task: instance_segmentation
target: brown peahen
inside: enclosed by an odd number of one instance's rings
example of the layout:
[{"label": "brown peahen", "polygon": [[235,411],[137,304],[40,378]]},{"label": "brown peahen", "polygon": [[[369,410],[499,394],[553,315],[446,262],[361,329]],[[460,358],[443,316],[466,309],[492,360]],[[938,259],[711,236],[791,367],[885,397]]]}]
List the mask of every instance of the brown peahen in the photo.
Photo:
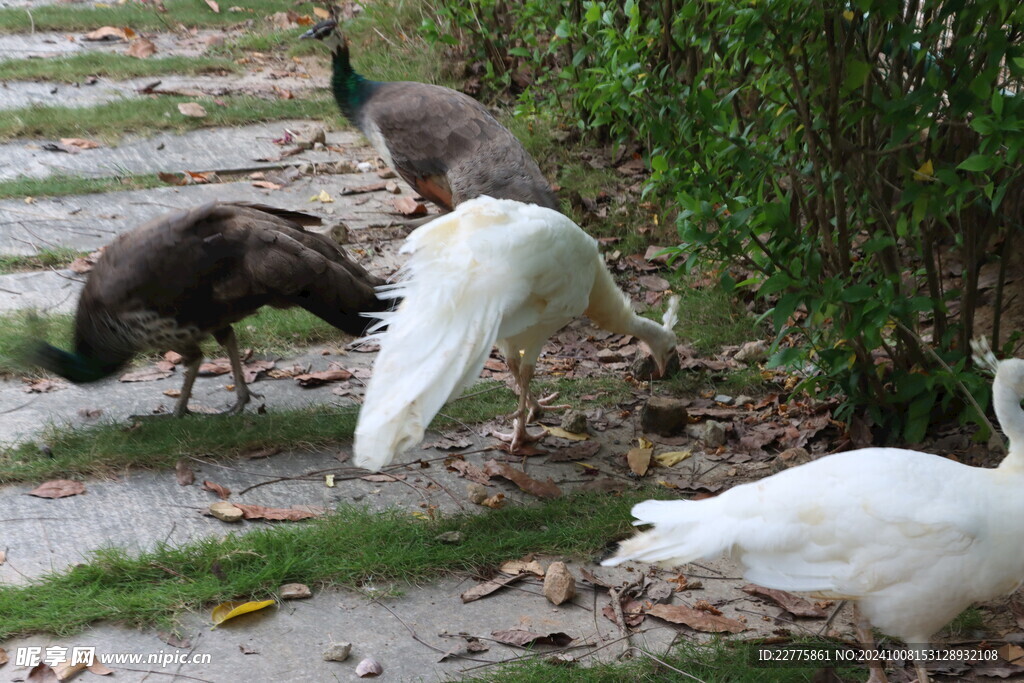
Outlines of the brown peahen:
[{"label": "brown peahen", "polygon": [[448,211],[464,201],[483,195],[532,203],[558,210],[558,200],[536,163],[511,132],[501,124],[475,99],[446,87],[416,82],[379,82],[370,80],[357,73],[350,63],[348,42],[334,19],[319,22],[301,37],[322,39],[332,51],[332,92],[341,111],[367,138],[387,164],[421,195]]},{"label": "brown peahen", "polygon": [[375,319],[360,314],[381,311],[389,305],[377,297],[374,288],[384,282],[366,272],[333,242],[302,227],[319,223],[316,216],[255,204],[211,202],[192,209],[167,213],[117,238],[105,250],[90,275],[79,300],[75,322],[73,354],[38,341],[29,349],[29,361],[78,384],[96,381],[115,373],[143,350],[174,350],[183,355],[187,370],[174,416],[186,415],[191,390],[202,359],[199,343],[212,334],[229,355],[238,399],[225,413],[238,414],[250,399],[232,325],[266,305],[282,308],[300,306],[350,335],[362,335]]}]

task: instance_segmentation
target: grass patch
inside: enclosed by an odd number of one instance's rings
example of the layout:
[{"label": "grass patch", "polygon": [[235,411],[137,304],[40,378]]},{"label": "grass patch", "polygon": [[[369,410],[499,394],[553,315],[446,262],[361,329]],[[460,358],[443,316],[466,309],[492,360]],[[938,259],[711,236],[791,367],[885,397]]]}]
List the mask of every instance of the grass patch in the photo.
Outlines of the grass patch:
[{"label": "grass patch", "polygon": [[680,310],[680,321],[677,329],[680,339],[690,344],[701,353],[715,353],[725,346],[739,344],[764,337],[764,330],[750,313],[716,285],[697,289],[685,283],[686,276],[679,276],[673,284],[672,289],[681,297]]},{"label": "grass patch", "polygon": [[90,76],[100,76],[118,80],[131,78],[169,74],[195,74],[237,72],[239,67],[229,59],[221,58],[176,56],[144,59],[140,59],[121,54],[98,52],[88,52],[66,57],[46,59],[13,59],[0,61],[0,78],[5,81],[43,80],[55,82],[73,83]]},{"label": "grass patch", "polygon": [[[304,409],[270,410],[264,415],[212,416],[194,415],[179,419],[166,418],[141,421],[133,425],[110,423],[78,428],[51,425],[38,437],[52,450],[52,457],[41,457],[35,443],[25,443],[0,450],[0,483],[42,480],[59,477],[108,474],[132,467],[151,469],[171,468],[182,457],[194,455],[228,458],[250,451],[276,447],[293,450],[326,448],[351,441],[357,417],[357,407],[312,406]],[[468,389],[463,397],[447,404],[431,424],[432,429],[445,429],[464,424],[479,423],[510,412],[516,405],[514,394],[501,382],[486,380]],[[572,380],[563,378],[543,384],[549,390],[557,390],[569,403],[580,404],[580,396],[598,394],[588,405],[617,405],[630,393],[622,382],[608,378]]]},{"label": "grass patch", "polygon": [[0,181],[0,199],[28,197],[47,197],[99,193],[143,189],[165,186],[167,185],[154,174],[123,175],[114,177],[99,177],[93,178],[60,174],[56,174],[45,178],[22,177],[6,181]]},{"label": "grass patch", "polygon": [[[231,457],[250,451],[276,447],[293,450],[323,448],[351,441],[357,417],[357,407],[314,406],[303,409],[270,410],[264,415],[212,416],[194,415],[179,419],[166,418],[140,421],[132,425],[108,423],[76,429],[64,426],[50,426],[38,437],[51,448],[53,457],[41,457],[35,444],[27,443],[0,450],[0,483],[43,480],[62,476],[108,474],[130,467],[157,469],[173,467],[177,460],[187,455],[207,455],[217,458]],[[489,386],[478,385],[470,389],[466,397],[449,403],[432,423],[432,428],[443,429],[466,423],[480,422],[511,411],[516,405],[512,391],[493,381]]]},{"label": "grass patch", "polygon": [[312,16],[312,3],[297,4],[292,0],[247,0],[242,4],[243,12],[230,12],[226,9],[220,13],[215,13],[203,3],[192,0],[165,0],[166,13],[158,12],[151,6],[133,2],[115,6],[78,8],[59,5],[33,6],[31,14],[20,8],[0,9],[0,33],[26,33],[30,31],[85,31],[108,25],[130,27],[137,31],[142,30],[171,31],[177,23],[189,26],[214,27],[235,25],[254,18],[261,20],[279,11],[292,10]]},{"label": "grass patch", "polygon": [[[469,572],[532,552],[588,556],[601,550],[609,539],[630,533],[630,507],[646,494],[615,496],[605,494],[575,495],[533,506],[508,508],[480,514],[466,514],[425,522],[398,511],[378,513],[347,505],[322,520],[232,535],[223,540],[207,539],[176,548],[164,547],[133,557],[116,548],[95,553],[87,563],[23,586],[0,586],[0,641],[38,631],[68,636],[99,620],[113,620],[140,627],[173,625],[176,614],[230,599],[269,597],[282,583],[299,582],[309,585],[358,586],[367,581],[417,582],[436,578],[439,573]],[[435,539],[447,531],[461,531],[465,541],[455,546]]]},{"label": "grass patch", "polygon": [[55,268],[63,268],[70,264],[74,259],[87,253],[68,248],[60,248],[50,249],[41,249],[36,255],[0,255],[0,274]]},{"label": "grass patch", "polygon": [[[19,138],[95,137],[114,142],[126,134],[162,130],[185,131],[208,127],[243,125],[283,119],[304,118],[333,120],[337,114],[337,106],[327,95],[312,99],[266,100],[249,96],[219,98],[226,106],[215,103],[212,98],[194,98],[161,96],[154,98],[125,99],[87,108],[36,106],[8,110],[0,121],[0,140]],[[207,116],[200,118],[183,116],[177,109],[178,103],[198,101],[206,108]]]}]

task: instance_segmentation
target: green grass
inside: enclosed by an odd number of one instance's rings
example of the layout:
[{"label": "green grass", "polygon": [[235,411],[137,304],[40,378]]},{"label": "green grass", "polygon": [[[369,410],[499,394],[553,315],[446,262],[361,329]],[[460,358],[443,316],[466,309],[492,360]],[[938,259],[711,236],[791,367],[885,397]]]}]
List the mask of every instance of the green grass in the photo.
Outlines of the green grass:
[{"label": "green grass", "polygon": [[0,255],[0,274],[54,268],[64,268],[75,259],[87,253],[68,248],[57,248],[55,249],[43,249],[34,255]]},{"label": "green grass", "polygon": [[[217,105],[212,98],[194,98],[162,96],[153,98],[124,99],[91,107],[59,107],[37,106],[8,110],[0,121],[0,140],[19,138],[94,137],[114,142],[126,134],[164,130],[183,131],[216,126],[236,126],[292,118],[307,118],[333,120],[337,115],[337,108],[333,100],[324,95],[313,99],[267,100],[249,96],[240,96],[219,98],[226,106]],[[183,116],[177,109],[178,103],[192,101],[202,103],[208,115],[200,118]]]},{"label": "green grass", "polygon": [[[623,661],[599,663],[586,659],[578,666],[553,665],[545,653],[529,654],[512,663],[489,669],[486,673],[468,677],[462,680],[484,683],[618,683],[625,681],[640,683],[692,683],[697,680],[718,683],[803,683],[817,680],[821,670],[818,666],[764,668],[752,665],[754,653],[759,644],[715,639],[707,643],[697,643],[682,638],[667,652],[649,652],[637,649],[633,651],[633,658]],[[845,667],[836,672],[847,682],[867,679],[866,668]],[[812,641],[820,645],[829,641]]]},{"label": "green grass", "polygon": [[[52,457],[41,457],[34,442],[16,445],[0,451],[0,483],[43,480],[58,477],[108,474],[128,468],[162,469],[172,467],[180,457],[192,455],[228,458],[253,450],[276,447],[293,450],[323,448],[351,441],[357,414],[357,407],[312,406],[308,408],[276,410],[272,407],[263,415],[249,413],[237,416],[214,416],[194,415],[179,419],[164,418],[140,421],[130,429],[124,424],[108,423],[79,428],[51,425],[37,438],[50,446]],[[433,429],[444,429],[463,424],[479,423],[510,412],[515,406],[515,396],[503,383],[486,380],[468,389],[464,397],[448,403],[432,423]],[[562,399],[583,408],[580,396],[598,394],[597,398],[588,401],[586,406],[611,406],[619,403],[630,393],[618,379],[594,378],[590,379],[561,379],[539,383],[537,388],[560,391]]]},{"label": "green grass", "polygon": [[[100,620],[114,620],[132,626],[171,626],[182,611],[199,609],[228,599],[270,597],[282,583],[299,582],[314,586],[359,586],[367,581],[412,583],[436,579],[439,574],[475,571],[530,552],[588,556],[601,550],[610,539],[630,533],[630,506],[647,494],[616,495],[600,494],[570,496],[536,505],[422,521],[400,511],[378,513],[355,507],[343,507],[325,519],[232,535],[223,540],[206,539],[175,548],[164,546],[134,557],[118,549],[99,550],[85,563],[22,586],[0,586],[0,641],[37,631],[69,636]],[[446,531],[461,531],[465,540],[456,546],[435,540]]]},{"label": "green grass", "polygon": [[85,31],[105,26],[128,26],[135,30],[157,30],[170,31],[179,23],[188,26],[214,27],[235,25],[253,19],[260,21],[276,12],[292,9],[302,14],[312,15],[312,3],[296,3],[292,0],[247,0],[238,4],[247,10],[239,13],[229,12],[227,3],[220,13],[214,13],[205,3],[192,0],[165,0],[166,13],[158,13],[153,7],[131,2],[121,5],[76,8],[59,5],[45,5],[32,7],[31,14],[20,8],[0,9],[0,33],[26,33],[30,31]]},{"label": "green grass", "polygon": [[985,616],[982,611],[975,607],[970,607],[964,611],[945,627],[944,632],[953,638],[972,637],[979,631],[985,630]]},{"label": "green grass", "polygon": [[[351,441],[357,415],[357,407],[312,406],[302,409],[269,410],[261,415],[251,413],[235,416],[212,416],[194,415],[179,419],[166,418],[142,420],[130,428],[123,424],[107,423],[81,428],[51,425],[38,438],[50,447],[53,457],[41,457],[35,444],[27,443],[0,450],[0,483],[43,480],[63,476],[108,474],[130,467],[160,469],[172,467],[181,456],[196,455],[224,458],[263,448],[316,449]],[[449,403],[431,425],[435,428],[442,429],[465,423],[480,422],[511,411],[516,405],[512,391],[495,383],[493,387],[478,385],[469,391],[473,395]]]},{"label": "green grass", "polygon": [[115,79],[122,79],[169,74],[235,73],[240,69],[232,60],[222,58],[173,56],[139,59],[122,54],[99,52],[87,52],[66,57],[43,59],[12,59],[0,61],[0,78],[4,81],[44,80],[54,82],[72,83],[90,76],[99,76]]},{"label": "green grass", "polygon": [[0,199],[30,197],[48,197],[111,192],[129,190],[145,189],[167,185],[154,174],[124,175],[113,177],[87,177],[56,174],[43,178],[22,177],[6,181],[0,181]]}]

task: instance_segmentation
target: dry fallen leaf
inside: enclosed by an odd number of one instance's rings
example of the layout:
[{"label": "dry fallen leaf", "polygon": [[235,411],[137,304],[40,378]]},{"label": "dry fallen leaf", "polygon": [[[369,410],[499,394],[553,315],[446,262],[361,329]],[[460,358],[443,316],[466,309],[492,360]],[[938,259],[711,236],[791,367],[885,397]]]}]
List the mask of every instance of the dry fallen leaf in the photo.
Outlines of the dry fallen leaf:
[{"label": "dry fallen leaf", "polygon": [[185,460],[177,460],[175,467],[175,472],[177,483],[182,486],[187,486],[193,484],[195,480],[195,475],[193,471]]},{"label": "dry fallen leaf", "polygon": [[181,114],[190,117],[200,118],[201,117],[205,117],[207,113],[204,107],[198,103],[194,102],[178,103],[178,109]]},{"label": "dry fallen leaf", "polygon": [[[6,551],[0,551],[0,565],[4,564],[6,560]],[[6,653],[0,647],[0,664],[7,660],[4,659]]]},{"label": "dry fallen leaf", "polygon": [[545,571],[538,561],[533,559],[533,555],[529,555],[522,559],[506,561],[499,567],[499,571],[510,574],[530,573],[536,576],[541,577],[545,576]]},{"label": "dry fallen leaf", "polygon": [[32,380],[24,379],[25,385],[21,390],[27,393],[48,393],[63,388],[63,383],[55,380],[45,379]]},{"label": "dry fallen leaf", "polygon": [[61,138],[60,140],[61,144],[71,147],[75,147],[79,149],[85,150],[98,148],[102,146],[100,143],[92,140],[80,138]]},{"label": "dry fallen leaf", "polygon": [[453,460],[447,464],[447,469],[456,472],[461,476],[471,481],[487,486],[491,485],[490,477],[481,468],[474,465],[463,460]]},{"label": "dry fallen leaf", "polygon": [[[9,656],[4,648],[0,647],[0,666],[7,663],[9,660]],[[2,564],[2,561],[0,561],[0,564]]]},{"label": "dry fallen leaf", "polygon": [[313,196],[309,199],[312,203],[318,201],[322,203],[333,203],[333,198],[328,194],[326,190],[322,190],[319,194]]},{"label": "dry fallen leaf", "polygon": [[213,608],[211,615],[211,619],[215,627],[230,619],[234,618],[241,615],[263,609],[276,604],[276,600],[272,600],[240,602],[230,602],[222,603]]},{"label": "dry fallen leaf", "polygon": [[537,645],[551,645],[559,647],[566,647],[575,639],[563,632],[552,633],[545,635],[521,629],[510,629],[492,632],[491,636],[501,643],[522,647]]},{"label": "dry fallen leaf", "polygon": [[392,200],[392,203],[397,211],[403,215],[410,216],[424,215],[428,212],[426,205],[417,201],[411,197],[407,196]]},{"label": "dry fallen leaf", "polygon": [[318,7],[313,7],[312,11],[315,16],[320,19],[330,19],[331,15],[329,11],[325,9]]},{"label": "dry fallen leaf", "polygon": [[653,448],[638,448],[631,448],[626,455],[631,472],[640,478],[645,475],[649,469],[653,451]]},{"label": "dry fallen leaf", "polygon": [[258,180],[251,183],[254,187],[271,190],[279,190],[284,186],[270,181],[262,180]]},{"label": "dry fallen leaf", "polygon": [[360,477],[361,480],[377,483],[386,483],[400,481],[406,479],[406,475],[399,473],[394,475],[386,474],[373,474]]},{"label": "dry fallen leaf", "polygon": [[44,662],[40,662],[31,669],[25,679],[25,683],[59,683],[60,680],[55,671],[50,665]]},{"label": "dry fallen leaf", "polygon": [[654,456],[654,460],[660,465],[664,467],[672,467],[682,461],[692,456],[692,450],[687,450],[685,451],[675,451],[667,452]]},{"label": "dry fallen leaf", "polygon": [[551,426],[543,426],[543,429],[549,434],[556,437],[576,441],[584,441],[590,439],[589,435],[569,432],[559,427]]},{"label": "dry fallen leaf", "polygon": [[504,499],[505,497],[503,493],[497,493],[494,495],[486,498],[479,503],[482,506],[492,509],[498,509],[504,506]]},{"label": "dry fallen leaf", "polygon": [[158,362],[146,368],[124,374],[118,380],[122,382],[140,382],[160,380],[169,377],[175,370],[174,364],[167,361],[158,361]]},{"label": "dry fallen leaf", "polygon": [[327,383],[348,380],[353,376],[353,373],[344,369],[333,369],[324,371],[317,372],[299,375],[295,377],[296,380],[301,387],[307,388],[320,386]]},{"label": "dry fallen leaf", "polygon": [[26,493],[36,497],[53,499],[82,494],[86,491],[83,483],[76,481],[61,479],[41,483],[38,487]]},{"label": "dry fallen leaf", "polygon": [[648,610],[648,614],[673,623],[686,625],[695,630],[714,633],[722,632],[739,633],[747,628],[743,623],[727,617],[715,615],[683,605],[674,605],[656,604]]},{"label": "dry fallen leaf", "polygon": [[234,506],[241,510],[245,519],[262,519],[276,521],[297,521],[319,516],[321,513],[312,509],[284,508],[277,508],[251,504],[233,503]]},{"label": "dry fallen leaf", "polygon": [[83,40],[90,41],[116,41],[125,40],[127,36],[125,29],[108,26],[104,26],[82,36]]},{"label": "dry fallen leaf", "polygon": [[150,57],[156,53],[157,49],[154,43],[148,39],[141,37],[133,41],[126,52],[127,56],[143,59]]},{"label": "dry fallen leaf", "polygon": [[499,463],[493,459],[484,464],[484,472],[490,476],[499,476],[514,482],[522,491],[541,498],[556,498],[562,495],[561,489],[549,478],[544,482],[534,479],[525,473],[512,467],[506,463]]},{"label": "dry fallen leaf", "polygon": [[469,589],[460,595],[463,604],[477,600],[498,590],[503,587],[519,581],[528,574],[522,573],[503,576],[483,582]]},{"label": "dry fallen leaf", "polygon": [[230,496],[230,490],[224,486],[208,480],[204,480],[202,487],[202,489],[215,493],[220,498],[223,500],[227,500]]},{"label": "dry fallen leaf", "polygon": [[107,667],[102,663],[98,661],[95,661],[86,667],[86,670],[95,675],[105,676],[108,675],[113,675],[113,670]]},{"label": "dry fallen leaf", "polygon": [[220,9],[218,3],[213,0],[205,0],[206,3],[214,13],[220,13]]},{"label": "dry fallen leaf", "polygon": [[[634,599],[627,599],[621,604],[623,615],[626,625],[632,628],[638,627],[646,619],[646,614],[643,603]],[[614,624],[619,624],[613,605],[610,603],[602,608],[602,615]]]},{"label": "dry fallen leaf", "polygon": [[772,601],[796,617],[824,618],[829,615],[826,610],[801,597],[785,591],[767,588],[753,584],[747,584],[740,589],[751,595],[768,599]]}]

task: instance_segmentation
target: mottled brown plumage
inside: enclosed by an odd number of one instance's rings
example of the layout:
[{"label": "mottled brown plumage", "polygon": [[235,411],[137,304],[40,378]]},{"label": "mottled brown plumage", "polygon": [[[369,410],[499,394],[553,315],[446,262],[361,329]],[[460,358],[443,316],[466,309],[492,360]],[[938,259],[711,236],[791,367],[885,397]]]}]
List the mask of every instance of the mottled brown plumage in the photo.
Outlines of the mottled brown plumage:
[{"label": "mottled brown plumage", "polygon": [[460,203],[482,195],[531,203],[558,210],[558,201],[536,163],[511,132],[501,124],[475,99],[447,87],[415,82],[377,82],[366,79],[351,68],[347,41],[332,19],[319,23],[302,37],[323,39],[333,51],[332,91],[341,111],[366,137],[385,161],[420,194],[446,210],[451,210]]},{"label": "mottled brown plumage", "polygon": [[362,335],[373,320],[360,314],[386,308],[373,289],[384,282],[368,273],[330,240],[302,228],[320,222],[315,216],[260,205],[211,202],[192,209],[165,214],[117,238],[107,247],[91,273],[80,298],[75,321],[74,354],[41,343],[35,347],[30,360],[75,382],[95,381],[116,372],[141,350],[174,350],[183,355],[188,370],[174,415],[186,414],[189,395],[202,358],[199,343],[212,334],[227,350],[234,374],[238,401],[228,412],[240,413],[249,398],[231,325],[267,305],[282,307],[300,306],[349,334]]}]

